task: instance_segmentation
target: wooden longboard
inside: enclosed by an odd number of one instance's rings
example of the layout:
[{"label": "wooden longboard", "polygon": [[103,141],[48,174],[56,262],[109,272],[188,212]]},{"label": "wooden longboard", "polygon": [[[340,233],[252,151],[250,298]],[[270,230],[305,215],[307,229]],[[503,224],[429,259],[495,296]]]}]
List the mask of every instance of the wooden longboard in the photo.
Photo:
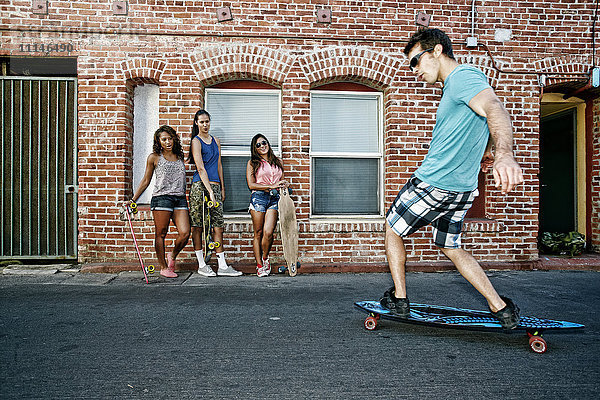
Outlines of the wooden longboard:
[{"label": "wooden longboard", "polygon": [[288,272],[290,276],[295,276],[299,267],[298,258],[298,228],[295,207],[293,201],[289,196],[289,192],[287,188],[282,188],[280,191],[280,199],[278,203],[280,231],[284,255]]},{"label": "wooden longboard", "polygon": [[406,323],[431,326],[442,328],[448,328],[494,332],[492,331],[509,333],[514,332],[525,332],[529,337],[530,348],[537,353],[544,353],[547,348],[547,342],[541,337],[542,331],[549,330],[571,331],[585,328],[581,324],[565,321],[544,319],[535,317],[522,316],[518,326],[512,330],[505,330],[496,318],[488,311],[483,311],[423,304],[410,304],[411,311],[409,316],[405,318],[399,317],[380,305],[379,301],[361,301],[354,303],[355,307],[369,314],[364,323],[364,327],[369,330],[376,329],[380,318]]}]

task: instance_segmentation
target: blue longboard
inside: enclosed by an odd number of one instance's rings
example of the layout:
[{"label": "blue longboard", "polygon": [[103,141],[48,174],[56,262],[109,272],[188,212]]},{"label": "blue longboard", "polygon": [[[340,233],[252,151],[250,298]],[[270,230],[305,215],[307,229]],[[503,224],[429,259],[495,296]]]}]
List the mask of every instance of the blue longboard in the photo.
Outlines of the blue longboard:
[{"label": "blue longboard", "polygon": [[518,326],[513,330],[505,330],[489,311],[482,311],[433,305],[410,303],[411,312],[409,317],[403,318],[392,313],[387,309],[382,307],[378,301],[361,301],[354,303],[356,308],[369,314],[364,322],[365,328],[369,330],[376,329],[380,318],[406,323],[446,328],[496,332],[525,332],[529,337],[530,348],[537,353],[544,353],[547,349],[547,343],[541,336],[543,331],[550,330],[570,331],[583,329],[584,325],[571,322],[545,319],[534,317],[522,316]]}]

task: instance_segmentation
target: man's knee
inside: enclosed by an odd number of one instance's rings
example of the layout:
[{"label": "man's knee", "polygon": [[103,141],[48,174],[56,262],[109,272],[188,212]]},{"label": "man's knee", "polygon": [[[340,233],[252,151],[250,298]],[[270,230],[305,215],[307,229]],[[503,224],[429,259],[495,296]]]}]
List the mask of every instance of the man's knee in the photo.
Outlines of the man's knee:
[{"label": "man's knee", "polygon": [[402,237],[396,233],[392,227],[386,221],[386,232],[385,230],[386,239],[391,240],[398,241],[403,241]]}]

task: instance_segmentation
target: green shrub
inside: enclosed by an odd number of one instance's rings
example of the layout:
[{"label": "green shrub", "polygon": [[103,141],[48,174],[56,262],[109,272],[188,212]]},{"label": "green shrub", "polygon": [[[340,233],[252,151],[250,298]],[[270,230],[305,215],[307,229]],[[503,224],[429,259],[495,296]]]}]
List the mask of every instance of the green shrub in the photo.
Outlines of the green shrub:
[{"label": "green shrub", "polygon": [[539,237],[539,247],[542,252],[548,254],[568,255],[571,256],[579,255],[583,253],[586,245],[585,236],[578,232],[573,231],[568,233],[559,233],[543,232]]}]

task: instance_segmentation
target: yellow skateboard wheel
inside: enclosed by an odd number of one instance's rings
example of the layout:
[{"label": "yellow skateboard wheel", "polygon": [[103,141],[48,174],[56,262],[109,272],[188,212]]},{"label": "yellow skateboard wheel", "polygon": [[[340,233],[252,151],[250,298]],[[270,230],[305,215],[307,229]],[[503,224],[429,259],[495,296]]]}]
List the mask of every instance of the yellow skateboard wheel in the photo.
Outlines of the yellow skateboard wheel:
[{"label": "yellow skateboard wheel", "polygon": [[216,248],[220,247],[220,242],[214,242],[214,247]]},{"label": "yellow skateboard wheel", "polygon": [[151,274],[155,272],[155,269],[154,265],[149,265],[147,268],[147,272]]},{"label": "yellow skateboard wheel", "polygon": [[213,249],[215,248],[215,243],[213,242],[211,242],[208,244],[208,248],[212,250]]},{"label": "yellow skateboard wheel", "polygon": [[208,207],[210,208],[214,207],[214,203],[212,201],[208,201],[207,204]]},{"label": "yellow skateboard wheel", "polygon": [[131,202],[130,206],[129,206],[133,214],[136,214],[138,212],[137,205],[135,202]]}]

